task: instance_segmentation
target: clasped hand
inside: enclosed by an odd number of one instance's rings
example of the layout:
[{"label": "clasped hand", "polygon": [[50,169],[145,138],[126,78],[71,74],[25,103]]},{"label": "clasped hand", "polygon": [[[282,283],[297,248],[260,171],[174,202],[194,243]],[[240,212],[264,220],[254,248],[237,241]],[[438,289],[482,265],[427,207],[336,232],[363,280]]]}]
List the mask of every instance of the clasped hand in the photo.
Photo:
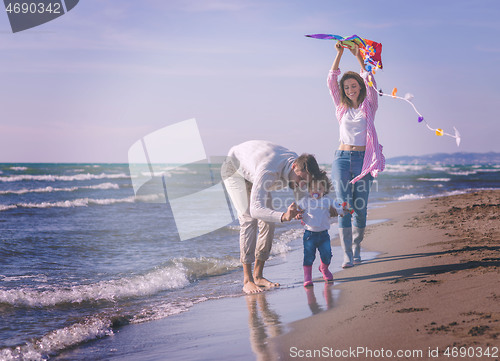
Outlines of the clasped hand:
[{"label": "clasped hand", "polygon": [[[353,43],[353,45],[348,47],[351,53],[356,57],[358,56],[359,52],[359,46],[355,43]],[[341,41],[337,41],[335,47],[338,53],[343,53],[344,49],[345,46],[343,45]]]},{"label": "clasped hand", "polygon": [[293,219],[300,219],[302,214],[304,211],[299,208],[295,202],[293,202],[288,208],[286,212],[283,214],[281,219],[283,223],[285,221],[290,221]]}]

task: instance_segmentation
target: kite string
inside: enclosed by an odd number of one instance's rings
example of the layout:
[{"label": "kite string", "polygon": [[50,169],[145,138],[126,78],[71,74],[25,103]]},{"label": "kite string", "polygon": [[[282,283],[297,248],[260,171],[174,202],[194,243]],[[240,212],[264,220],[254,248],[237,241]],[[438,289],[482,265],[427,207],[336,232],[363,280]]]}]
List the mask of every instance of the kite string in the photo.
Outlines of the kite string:
[{"label": "kite string", "polygon": [[457,140],[457,146],[460,142],[460,135],[457,129],[454,126],[455,134],[453,135],[445,132],[441,129],[437,128],[432,128],[428,123],[423,116],[418,110],[412,101],[405,97],[402,97],[395,95],[397,89],[395,88],[392,94],[387,94],[376,88],[370,79],[369,84],[380,96],[389,96],[393,98],[398,99],[405,101],[411,105],[416,113],[419,115],[418,122],[424,122],[427,128],[432,131],[439,132],[440,134],[449,136]]}]

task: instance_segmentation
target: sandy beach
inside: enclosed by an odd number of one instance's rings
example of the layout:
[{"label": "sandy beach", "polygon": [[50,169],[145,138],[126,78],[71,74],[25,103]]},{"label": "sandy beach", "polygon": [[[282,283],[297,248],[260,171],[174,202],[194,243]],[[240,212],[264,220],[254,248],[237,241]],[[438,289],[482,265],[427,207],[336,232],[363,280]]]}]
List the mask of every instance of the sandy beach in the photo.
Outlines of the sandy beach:
[{"label": "sandy beach", "polygon": [[[266,268],[266,276],[277,281],[290,280],[282,287],[255,295],[240,295],[207,301],[193,306],[190,311],[158,321],[115,328],[113,335],[62,353],[56,360],[81,360],[91,355],[93,360],[296,360],[381,360],[390,358],[400,360],[500,360],[500,244],[499,239],[500,189],[445,197],[393,203],[371,209],[368,216],[371,221],[363,249],[379,252],[377,257],[351,269],[339,271],[341,258],[339,247],[334,247],[335,284],[325,284],[316,271],[314,287],[307,289],[302,288],[301,251],[291,252],[286,261],[275,265],[271,261]],[[338,246],[338,239],[333,239],[333,245]],[[374,220],[386,220],[374,224]]]},{"label": "sandy beach", "polygon": [[394,358],[402,360],[500,359],[500,244],[499,239],[500,191],[495,190],[392,204],[370,211],[369,218],[385,218],[390,220],[370,227],[363,246],[381,252],[376,259],[336,274],[337,288],[341,290],[341,298],[335,308],[318,315],[293,323],[291,332],[271,339],[279,360],[347,359],[375,359]]}]

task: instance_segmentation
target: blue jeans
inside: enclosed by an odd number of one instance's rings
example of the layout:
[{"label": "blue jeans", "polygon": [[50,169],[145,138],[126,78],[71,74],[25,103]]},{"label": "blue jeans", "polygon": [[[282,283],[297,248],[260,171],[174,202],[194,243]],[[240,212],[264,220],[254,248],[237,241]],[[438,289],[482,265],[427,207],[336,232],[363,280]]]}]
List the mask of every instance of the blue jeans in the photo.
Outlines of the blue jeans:
[{"label": "blue jeans", "polygon": [[338,217],[339,228],[349,228],[353,226],[360,228],[366,227],[367,207],[369,193],[373,177],[369,173],[354,184],[349,182],[361,173],[365,151],[346,151],[336,150],[332,168],[332,179],[337,201],[343,202],[347,202],[354,211],[353,215],[347,214],[342,217]]},{"label": "blue jeans", "polygon": [[324,264],[329,265],[331,261],[332,255],[331,247],[330,242],[330,237],[327,230],[320,232],[314,232],[307,230],[305,230],[303,238],[304,252],[304,257],[303,266],[312,266],[316,256],[316,249],[318,249],[320,254],[321,260]]}]

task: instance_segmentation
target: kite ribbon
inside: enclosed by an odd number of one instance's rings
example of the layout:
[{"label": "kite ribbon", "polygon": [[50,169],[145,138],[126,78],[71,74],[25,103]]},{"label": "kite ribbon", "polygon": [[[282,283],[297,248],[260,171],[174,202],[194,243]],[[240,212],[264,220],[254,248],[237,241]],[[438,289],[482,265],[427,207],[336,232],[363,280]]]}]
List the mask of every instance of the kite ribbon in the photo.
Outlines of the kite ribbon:
[{"label": "kite ribbon", "polygon": [[453,126],[454,134],[450,134],[445,132],[440,128],[432,128],[425,119],[422,114],[418,111],[416,107],[411,100],[414,96],[408,93],[403,97],[397,96],[397,88],[394,88],[391,94],[386,94],[379,90],[375,88],[372,81],[370,75],[369,80],[369,84],[372,88],[376,90],[380,96],[387,96],[405,101],[410,104],[418,115],[418,122],[421,123],[423,122],[429,130],[433,131],[437,136],[441,136],[445,135],[456,139],[457,148],[460,144],[461,140],[461,136],[458,130]]}]

